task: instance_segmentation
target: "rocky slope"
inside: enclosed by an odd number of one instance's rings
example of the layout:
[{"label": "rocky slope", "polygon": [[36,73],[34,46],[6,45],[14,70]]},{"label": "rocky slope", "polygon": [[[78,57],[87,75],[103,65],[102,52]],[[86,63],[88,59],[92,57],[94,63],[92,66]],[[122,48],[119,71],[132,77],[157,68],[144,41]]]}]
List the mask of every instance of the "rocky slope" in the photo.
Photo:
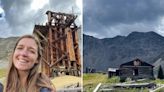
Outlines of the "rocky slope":
[{"label": "rocky slope", "polygon": [[[136,58],[138,58],[142,60],[151,64],[154,64],[156,68],[159,64],[163,64],[164,66],[164,37],[154,32],[144,32],[146,33],[138,32],[133,32],[126,36],[117,36],[113,38],[108,38],[100,39],[92,37],[93,36],[84,35],[83,38],[84,43],[83,50],[84,64],[83,62],[84,68],[84,72],[86,67],[92,67],[96,69],[98,71],[108,71],[106,70],[110,67],[119,67],[120,64],[130,61]],[[160,63],[159,61],[160,58]]]},{"label": "rocky slope", "polygon": [[8,38],[0,38],[0,68],[6,67],[8,63],[8,59],[11,53],[16,41],[18,37],[10,37]]}]

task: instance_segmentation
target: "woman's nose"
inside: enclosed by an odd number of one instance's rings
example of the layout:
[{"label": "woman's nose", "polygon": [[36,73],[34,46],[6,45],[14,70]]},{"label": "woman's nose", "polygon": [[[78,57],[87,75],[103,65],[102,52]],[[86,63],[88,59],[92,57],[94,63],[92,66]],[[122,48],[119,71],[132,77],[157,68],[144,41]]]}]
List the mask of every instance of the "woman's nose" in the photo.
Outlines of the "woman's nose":
[{"label": "woman's nose", "polygon": [[25,49],[23,49],[20,53],[21,55],[25,57],[28,56],[28,51]]}]

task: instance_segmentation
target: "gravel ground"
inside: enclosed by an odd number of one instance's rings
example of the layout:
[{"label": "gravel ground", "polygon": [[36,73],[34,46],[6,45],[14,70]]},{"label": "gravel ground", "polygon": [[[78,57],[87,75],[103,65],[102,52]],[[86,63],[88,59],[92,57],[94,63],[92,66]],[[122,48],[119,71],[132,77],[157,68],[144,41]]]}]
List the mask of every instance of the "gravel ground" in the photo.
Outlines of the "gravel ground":
[{"label": "gravel ground", "polygon": [[82,77],[71,76],[65,75],[64,76],[56,77],[53,79],[52,80],[53,83],[57,90],[58,89],[63,88],[79,83],[81,87],[82,83]]}]

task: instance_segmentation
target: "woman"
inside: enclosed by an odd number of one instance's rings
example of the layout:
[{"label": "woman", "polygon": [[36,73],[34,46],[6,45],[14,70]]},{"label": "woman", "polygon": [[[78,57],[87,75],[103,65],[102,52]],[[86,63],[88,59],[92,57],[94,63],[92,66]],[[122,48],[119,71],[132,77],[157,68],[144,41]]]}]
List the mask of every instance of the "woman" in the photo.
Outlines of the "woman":
[{"label": "woman", "polygon": [[42,54],[41,51],[41,47],[39,42],[34,36],[30,35],[25,35],[18,39],[14,48],[11,58],[9,70],[6,83],[5,92],[55,92],[51,82],[46,76],[41,73],[37,72],[39,71],[39,66],[41,59]]}]

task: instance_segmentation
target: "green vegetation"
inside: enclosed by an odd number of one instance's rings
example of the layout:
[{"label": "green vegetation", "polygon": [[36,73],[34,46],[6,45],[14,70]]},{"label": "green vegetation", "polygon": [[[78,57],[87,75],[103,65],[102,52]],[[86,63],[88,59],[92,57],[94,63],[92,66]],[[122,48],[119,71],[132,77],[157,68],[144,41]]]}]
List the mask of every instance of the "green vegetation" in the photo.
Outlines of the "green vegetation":
[{"label": "green vegetation", "polygon": [[3,85],[5,81],[5,77],[7,73],[7,70],[4,68],[0,68],[0,81]]},{"label": "green vegetation", "polygon": [[89,92],[93,92],[93,91],[98,84],[101,83],[118,83],[119,81],[119,77],[116,77],[108,78],[106,74],[96,73],[92,73],[88,74],[83,74],[83,83],[84,87],[83,85],[85,91]]},{"label": "green vegetation", "polygon": [[164,84],[164,80],[160,79],[157,79],[152,81],[155,82],[157,84]]},{"label": "green vegetation", "polygon": [[[109,77],[105,74],[97,73],[94,73],[90,74],[83,74],[83,83],[84,91],[87,92],[93,92],[93,91],[98,84],[101,83],[105,84],[112,83],[119,83],[120,79],[121,78],[114,76],[116,77],[108,78]],[[141,89],[135,88],[131,89],[133,88],[124,88],[120,89],[122,88],[118,88],[113,91],[110,92],[148,92],[150,91],[146,88]],[[150,82],[148,83],[153,82],[157,84],[164,84],[164,80],[159,79],[151,80],[145,79],[147,80],[145,80],[140,81],[142,80],[138,81],[134,82],[136,83],[141,83]],[[164,88],[162,88],[157,91],[155,92],[164,92]],[[128,80],[130,84],[131,79],[129,77],[126,81],[128,84]],[[107,91],[102,91],[105,92]]]},{"label": "green vegetation", "polygon": [[6,73],[7,70],[3,68],[0,68],[0,78],[5,77],[5,76],[7,72]]},{"label": "green vegetation", "polygon": [[108,78],[106,74],[96,73],[92,73],[90,74],[83,74],[83,85],[92,84],[105,83],[119,83],[119,79],[120,81],[119,77],[115,77],[117,76],[110,78]]},{"label": "green vegetation", "polygon": [[102,74],[94,73],[95,74],[91,73],[93,74],[83,74],[83,83],[84,87],[83,85],[85,91],[88,92],[93,92],[93,91],[98,84],[99,83],[106,83],[107,79],[107,76]]},{"label": "green vegetation", "polygon": [[156,91],[154,92],[164,92],[164,88],[162,88]]},{"label": "green vegetation", "polygon": [[89,84],[97,84],[101,82],[102,83],[106,82],[107,78],[106,76],[102,74],[94,73],[95,74],[91,73],[93,74],[83,74],[83,83],[84,85]]},{"label": "green vegetation", "polygon": [[117,76],[109,78],[108,77],[106,83],[119,83],[120,82],[120,78]]}]

